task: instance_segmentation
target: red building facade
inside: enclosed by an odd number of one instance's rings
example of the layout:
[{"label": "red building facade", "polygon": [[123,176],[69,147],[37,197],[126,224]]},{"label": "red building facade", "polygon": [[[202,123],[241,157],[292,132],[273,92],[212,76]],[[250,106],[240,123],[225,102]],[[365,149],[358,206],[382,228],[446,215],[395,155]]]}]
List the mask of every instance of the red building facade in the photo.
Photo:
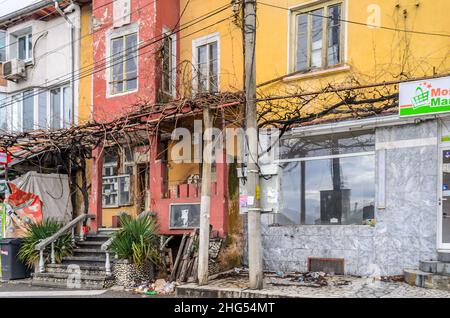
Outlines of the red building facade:
[{"label": "red building facade", "polygon": [[[178,0],[117,0],[111,4],[109,0],[93,0],[94,64],[92,118],[98,122],[111,120],[125,114],[142,103],[152,104],[156,102],[166,101],[177,97],[177,74],[176,70],[180,49],[178,45],[178,32],[172,32],[178,28],[180,9]],[[91,173],[90,212],[98,217],[91,224],[93,232],[100,227],[115,227],[114,218],[121,212],[136,215],[146,210],[157,214],[160,234],[182,234],[197,227],[191,224],[180,227],[171,223],[171,209],[177,206],[187,205],[193,207],[200,204],[200,184],[188,184],[187,180],[179,180],[177,184],[170,184],[168,177],[171,168],[167,158],[163,158],[159,155],[162,142],[162,138],[159,134],[150,136],[147,147],[134,147],[131,161],[138,161],[144,156],[148,162],[127,166],[127,155],[119,154],[117,162],[105,158],[111,158],[101,146],[93,154]],[[211,204],[211,224],[214,232],[224,237],[227,233],[228,202],[227,197],[227,165],[218,163],[216,167],[216,179],[212,185]],[[120,192],[121,184],[128,184],[127,191]],[[145,193],[145,197],[139,198],[136,193]],[[145,183],[145,187],[138,188],[141,183]],[[215,154],[220,157],[226,154]],[[165,55],[161,58],[162,51]],[[129,188],[134,188],[134,193]]]}]

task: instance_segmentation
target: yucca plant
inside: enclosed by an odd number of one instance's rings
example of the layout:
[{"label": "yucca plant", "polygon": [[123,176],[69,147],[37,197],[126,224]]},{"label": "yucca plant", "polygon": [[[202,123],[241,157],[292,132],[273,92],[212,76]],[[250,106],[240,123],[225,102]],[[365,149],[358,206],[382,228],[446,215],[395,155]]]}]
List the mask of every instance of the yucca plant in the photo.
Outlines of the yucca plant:
[{"label": "yucca plant", "polygon": [[128,215],[121,215],[119,218],[122,227],[115,235],[110,247],[111,251],[118,255],[118,259],[125,259],[134,264],[141,266],[148,262],[150,262],[156,265],[159,263],[159,250],[158,252],[159,236],[156,234],[157,230],[157,223],[154,217],[146,215],[141,217],[133,218]]},{"label": "yucca plant", "polygon": [[[32,223],[27,226],[27,230],[25,235],[22,239],[22,244],[17,257],[30,268],[39,260],[39,251],[35,250],[35,246],[41,241],[51,236],[62,228],[63,224],[51,219],[50,219],[37,223]],[[55,259],[57,263],[61,262],[63,257],[72,255],[74,247],[70,233],[62,236],[54,242]],[[49,244],[44,251],[44,255],[48,262],[51,252],[51,247]]]}]

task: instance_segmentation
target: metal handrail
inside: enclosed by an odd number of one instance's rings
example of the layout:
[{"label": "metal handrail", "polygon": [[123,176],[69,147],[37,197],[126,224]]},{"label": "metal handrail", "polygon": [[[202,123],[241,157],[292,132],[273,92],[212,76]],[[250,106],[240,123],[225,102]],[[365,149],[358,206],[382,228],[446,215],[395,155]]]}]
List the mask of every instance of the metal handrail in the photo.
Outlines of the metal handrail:
[{"label": "metal handrail", "polygon": [[[40,256],[39,257],[39,272],[44,272],[45,268],[45,261],[43,253],[46,247],[51,244],[51,263],[53,264],[55,263],[54,242],[71,229],[72,233],[72,241],[75,242],[75,226],[89,219],[95,219],[96,216],[91,214],[82,214],[77,217],[68,223],[59,230],[56,233],[49,237],[36,244],[35,249],[39,251]],[[84,240],[84,234],[81,229],[80,236],[80,241]]]}]

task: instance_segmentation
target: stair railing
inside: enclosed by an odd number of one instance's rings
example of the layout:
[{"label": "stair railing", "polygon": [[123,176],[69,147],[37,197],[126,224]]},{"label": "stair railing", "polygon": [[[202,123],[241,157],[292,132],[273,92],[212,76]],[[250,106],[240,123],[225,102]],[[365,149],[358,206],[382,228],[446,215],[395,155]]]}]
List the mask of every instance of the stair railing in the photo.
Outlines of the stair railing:
[{"label": "stair railing", "polygon": [[106,253],[105,266],[106,275],[111,276],[111,270],[110,255],[109,248],[114,239],[114,234],[113,236],[109,238],[106,242],[102,244],[101,249],[103,251]]},{"label": "stair railing", "polygon": [[[95,219],[96,215],[86,214],[82,214],[77,217],[65,225],[53,235],[41,241],[35,246],[35,250],[39,250],[39,271],[40,273],[44,272],[45,268],[45,262],[44,251],[47,246],[51,244],[51,263],[55,265],[55,254],[54,245],[55,241],[59,239],[60,237],[64,235],[69,231],[71,231],[72,242],[75,242],[75,229],[78,224],[83,224],[85,220],[91,219]],[[84,233],[82,228],[80,234],[80,241],[84,241]]]}]

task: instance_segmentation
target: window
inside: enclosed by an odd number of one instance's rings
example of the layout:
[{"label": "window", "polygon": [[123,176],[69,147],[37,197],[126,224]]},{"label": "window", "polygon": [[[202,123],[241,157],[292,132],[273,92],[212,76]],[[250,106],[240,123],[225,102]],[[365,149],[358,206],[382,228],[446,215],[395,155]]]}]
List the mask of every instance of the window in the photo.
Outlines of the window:
[{"label": "window", "polygon": [[17,37],[18,48],[18,52],[17,55],[19,59],[24,60],[28,60],[32,58],[32,35],[31,33],[23,35]]},{"label": "window", "polygon": [[214,93],[218,91],[219,79],[218,71],[219,69],[219,35],[211,35],[194,41],[193,49],[194,55],[194,84],[195,90],[199,93],[209,92]]},{"label": "window", "polygon": [[9,126],[8,120],[9,116],[8,111],[8,107],[6,107],[7,102],[8,104],[6,94],[0,93],[0,133],[1,135],[2,131],[7,131],[8,129],[8,124]]},{"label": "window", "polygon": [[0,30],[0,62],[2,62],[6,61],[6,32]]},{"label": "window", "polygon": [[42,129],[46,129],[48,127],[47,114],[47,97],[48,93],[47,91],[43,91],[38,94],[38,119],[39,117],[38,124],[38,128]]},{"label": "window", "polygon": [[374,218],[375,194],[375,147],[374,134],[371,130],[362,132],[342,133],[332,135],[283,139],[281,143],[281,163],[282,171],[281,190],[283,197],[283,206],[282,213],[276,216],[276,223],[280,224],[329,225],[353,225],[369,224]]},{"label": "window", "polygon": [[125,151],[119,157],[119,152],[115,149],[108,149],[104,156],[103,161],[103,198],[102,202],[104,207],[117,207],[131,204],[131,178],[133,174],[134,162],[133,150]]},{"label": "window", "polygon": [[170,95],[173,95],[175,90],[175,79],[176,57],[176,50],[175,39],[174,35],[170,36],[168,32],[166,32],[165,37],[163,41],[162,56],[162,91]]},{"label": "window", "polygon": [[66,128],[70,126],[71,122],[71,106],[72,102],[71,91],[71,86],[65,86],[50,90],[50,128],[55,129]]},{"label": "window", "polygon": [[22,110],[22,130],[25,131],[29,131],[34,129],[34,99],[33,90],[29,90],[23,93]]},{"label": "window", "polygon": [[111,81],[112,89],[112,94],[117,94],[136,90],[137,88],[137,32],[132,34],[126,35],[112,39],[111,42],[112,52],[111,50],[112,58],[112,83]]},{"label": "window", "polygon": [[12,96],[11,103],[11,120],[12,118],[11,127],[11,131],[16,131],[16,132],[21,130],[21,124],[22,120],[21,111],[21,106],[22,94],[17,94]]},{"label": "window", "polygon": [[342,40],[343,34],[341,25],[342,17],[342,3],[335,3],[333,4],[324,6],[313,9],[300,11],[294,13],[295,21],[295,54],[293,55],[295,59],[295,71],[300,71],[318,68],[324,68],[337,65],[342,62]]}]

